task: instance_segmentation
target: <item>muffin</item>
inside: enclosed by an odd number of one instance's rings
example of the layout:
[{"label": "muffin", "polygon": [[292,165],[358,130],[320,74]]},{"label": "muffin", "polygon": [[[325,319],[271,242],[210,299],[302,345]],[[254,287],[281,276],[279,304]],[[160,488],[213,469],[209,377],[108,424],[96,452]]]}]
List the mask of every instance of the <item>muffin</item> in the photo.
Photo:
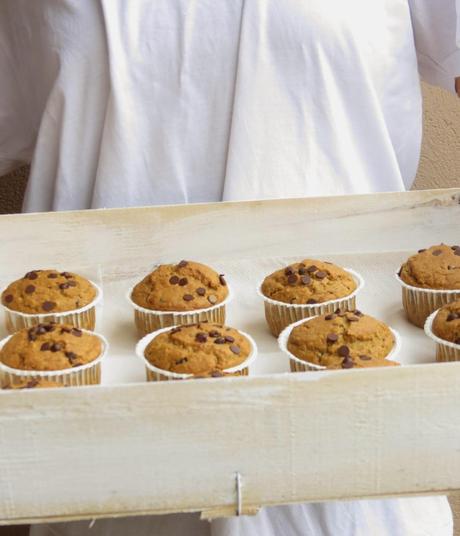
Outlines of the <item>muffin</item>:
[{"label": "muffin", "polygon": [[436,342],[436,359],[441,362],[448,361],[456,361],[460,360],[460,300],[450,303],[444,306],[430,315],[427,320],[425,326],[425,333]]},{"label": "muffin", "polygon": [[30,328],[24,328],[1,342],[0,359],[0,370],[3,376],[3,383],[15,384],[19,381],[29,381],[39,379],[57,382],[63,385],[76,385],[100,383],[100,363],[107,350],[107,343],[101,336],[68,324],[42,323]]},{"label": "muffin", "polygon": [[13,282],[2,292],[1,300],[5,310],[6,328],[10,334],[23,328],[51,321],[70,324],[80,328],[89,329],[94,329],[96,316],[96,304],[100,297],[100,292],[97,286],[83,277],[73,273],[47,269],[49,270],[34,270],[27,273],[24,277]]},{"label": "muffin", "polygon": [[182,260],[177,264],[160,265],[140,282],[133,287],[129,294],[129,298],[134,309],[134,317],[136,326],[141,336],[164,327],[185,324],[207,320],[211,322],[223,323],[225,319],[225,304],[229,301],[230,293],[225,277],[206,265],[191,261]]},{"label": "muffin", "polygon": [[419,250],[417,254],[410,257],[401,267],[398,273],[398,279],[402,286],[402,299],[404,308],[409,321],[419,327],[423,327],[428,316],[434,311],[446,304],[460,298],[460,247],[441,244],[425,249]]},{"label": "muffin", "polygon": [[214,377],[231,374],[247,375],[250,362],[256,357],[256,346],[251,337],[240,331],[230,327],[215,323],[202,322],[162,329],[148,335],[139,342],[136,351],[145,363],[148,381],[179,379],[185,379],[195,377]]},{"label": "muffin", "polygon": [[395,333],[382,322],[357,310],[351,311],[336,310],[335,312],[300,321],[287,328],[280,336],[280,348],[290,356],[291,372],[310,370],[364,368],[390,366],[399,364],[388,359],[395,351],[397,344]]},{"label": "muffin", "polygon": [[13,384],[5,384],[2,388],[5,390],[22,390],[26,389],[47,388],[63,387],[63,385],[57,382],[47,380],[40,378],[29,380],[21,380]]},{"label": "muffin", "polygon": [[266,277],[260,287],[260,294],[264,300],[266,321],[273,335],[278,336],[283,329],[293,322],[306,318],[333,311],[339,307],[346,310],[353,310],[356,306],[356,294],[363,286],[363,280],[358,274],[350,270],[346,270],[331,263],[317,260],[306,259],[300,262],[292,264],[273,273]]}]

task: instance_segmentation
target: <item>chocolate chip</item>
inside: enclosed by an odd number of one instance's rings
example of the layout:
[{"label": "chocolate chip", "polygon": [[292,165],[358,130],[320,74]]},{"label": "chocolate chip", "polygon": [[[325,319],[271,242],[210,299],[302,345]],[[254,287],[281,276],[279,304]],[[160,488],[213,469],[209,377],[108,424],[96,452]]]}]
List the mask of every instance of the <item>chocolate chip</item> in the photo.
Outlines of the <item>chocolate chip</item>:
[{"label": "chocolate chip", "polygon": [[71,328],[63,327],[62,327],[60,331],[61,334],[67,333],[71,333],[72,329]]},{"label": "chocolate chip", "polygon": [[438,256],[442,254],[442,250],[441,250],[437,249],[439,250],[434,250],[432,253],[433,256]]},{"label": "chocolate chip", "polygon": [[457,319],[457,314],[455,313],[449,313],[449,315],[447,317],[446,321],[449,322],[450,322]]},{"label": "chocolate chip", "polygon": [[78,357],[76,353],[69,351],[67,352],[65,352],[65,356],[71,361],[77,359],[77,357]]},{"label": "chocolate chip", "polygon": [[333,333],[331,333],[326,336],[327,343],[333,343],[337,342],[338,338],[339,338],[337,334]]},{"label": "chocolate chip", "polygon": [[348,357],[350,353],[350,350],[348,346],[344,345],[343,345],[339,347],[337,351],[338,355],[342,357]]},{"label": "chocolate chip", "polygon": [[197,333],[195,338],[197,342],[205,343],[206,342],[208,337],[206,333]]},{"label": "chocolate chip", "polygon": [[173,328],[170,332],[172,334],[173,334],[177,333],[181,331],[181,327],[177,327]]},{"label": "chocolate chip", "polygon": [[38,325],[36,329],[36,334],[41,335],[46,333],[47,331],[44,325]]},{"label": "chocolate chip", "polygon": [[352,360],[348,358],[345,358],[342,363],[342,368],[345,369],[353,368],[354,364]]},{"label": "chocolate chip", "polygon": [[214,330],[213,330],[209,332],[209,336],[213,338],[218,337],[222,336],[221,335],[218,331]]},{"label": "chocolate chip", "polygon": [[359,317],[355,316],[347,316],[348,321],[351,322],[355,322],[359,321]]},{"label": "chocolate chip", "polygon": [[54,302],[48,301],[44,301],[42,305],[42,309],[45,311],[50,311],[56,307],[56,303]]},{"label": "chocolate chip", "polygon": [[311,279],[310,276],[307,275],[303,275],[300,279],[301,283],[304,285],[309,285],[311,283]]},{"label": "chocolate chip", "polygon": [[34,271],[30,271],[32,272],[28,272],[25,276],[25,278],[30,280],[34,280],[38,278],[38,274]]},{"label": "chocolate chip", "polygon": [[329,321],[335,319],[337,315],[333,313],[331,314],[329,314],[325,316],[325,320]]},{"label": "chocolate chip", "polygon": [[308,273],[312,273],[318,270],[318,268],[314,265],[312,265],[308,267],[307,270]]},{"label": "chocolate chip", "polygon": [[456,339],[454,341],[455,344],[460,344],[460,337]]},{"label": "chocolate chip", "polygon": [[178,365],[182,364],[188,361],[188,358],[186,357],[180,359],[175,361],[175,364]]},{"label": "chocolate chip", "polygon": [[186,301],[192,301],[194,298],[194,296],[190,294],[186,294],[183,296],[183,300]]},{"label": "chocolate chip", "polygon": [[173,276],[169,279],[169,283],[173,285],[175,285],[179,283],[179,277],[175,275]]},{"label": "chocolate chip", "polygon": [[214,340],[215,345],[216,344],[224,344],[226,342],[224,337],[219,337]]},{"label": "chocolate chip", "polygon": [[366,360],[370,360],[373,358],[369,357],[371,356],[363,355],[358,356],[361,358],[359,359],[366,361]]},{"label": "chocolate chip", "polygon": [[206,289],[202,287],[199,287],[196,291],[196,293],[200,296],[204,296],[206,293]]},{"label": "chocolate chip", "polygon": [[59,289],[63,290],[69,288],[69,283],[65,282],[67,283],[63,283],[59,284]]},{"label": "chocolate chip", "polygon": [[51,322],[47,324],[44,324],[43,327],[44,327],[46,332],[50,332],[54,331],[56,327],[56,323],[55,322]]},{"label": "chocolate chip", "polygon": [[9,294],[4,297],[4,301],[7,303],[11,303],[12,302],[14,298],[12,294]]},{"label": "chocolate chip", "polygon": [[308,299],[306,303],[309,304],[316,304],[317,302],[318,301],[312,298],[311,298],[309,299]]},{"label": "chocolate chip", "polygon": [[306,266],[303,266],[298,269],[298,273],[301,275],[304,275],[308,273],[306,268],[304,267]]},{"label": "chocolate chip", "polygon": [[239,355],[241,351],[240,347],[236,345],[231,345],[229,348],[231,352],[237,355]]},{"label": "chocolate chip", "polygon": [[40,348],[41,351],[48,351],[50,348],[50,343],[46,342],[42,344]]},{"label": "chocolate chip", "polygon": [[213,304],[217,303],[217,298],[216,296],[211,294],[211,295],[207,297],[209,298],[207,298],[210,303]]},{"label": "chocolate chip", "polygon": [[227,284],[223,274],[220,274],[219,276],[219,280],[221,284],[221,285],[226,286]]},{"label": "chocolate chip", "polygon": [[57,352],[61,350],[62,350],[63,346],[61,343],[53,343],[50,348],[51,352]]},{"label": "chocolate chip", "polygon": [[422,253],[426,251],[426,247],[425,249],[422,249],[418,250],[418,253]]},{"label": "chocolate chip", "polygon": [[30,332],[29,331],[28,336],[29,341],[35,341],[37,338],[37,336],[35,332]]},{"label": "chocolate chip", "polygon": [[225,341],[229,343],[233,343],[235,341],[234,337],[230,336],[225,336]]},{"label": "chocolate chip", "polygon": [[357,316],[360,317],[364,316],[363,314],[360,310],[356,310],[352,312]]},{"label": "chocolate chip", "polygon": [[456,245],[452,246],[451,245],[451,249],[455,251],[456,250],[460,249],[460,246]]},{"label": "chocolate chip", "polygon": [[178,286],[183,286],[187,285],[188,281],[188,279],[184,277],[184,278],[179,279],[178,284],[180,285]]},{"label": "chocolate chip", "polygon": [[460,256],[460,248],[458,248],[454,250],[454,255],[456,256]]},{"label": "chocolate chip", "polygon": [[56,279],[58,276],[58,274],[56,273],[49,273],[47,277],[52,279]]},{"label": "chocolate chip", "polygon": [[321,280],[327,277],[328,274],[326,272],[322,271],[317,271],[315,274],[316,278]]},{"label": "chocolate chip", "polygon": [[288,283],[291,285],[295,285],[297,283],[298,277],[297,275],[293,274],[292,274],[288,276]]},{"label": "chocolate chip", "polygon": [[73,275],[71,273],[67,272],[61,272],[63,273],[59,274],[67,279],[73,278]]},{"label": "chocolate chip", "polygon": [[79,337],[83,336],[82,335],[82,331],[80,329],[76,328],[72,328],[71,334],[74,336]]},{"label": "chocolate chip", "polygon": [[182,268],[183,267],[187,266],[188,262],[184,260],[182,260],[178,263],[178,267]]},{"label": "chocolate chip", "polygon": [[288,276],[294,274],[294,269],[290,266],[289,266],[285,269],[284,274]]}]

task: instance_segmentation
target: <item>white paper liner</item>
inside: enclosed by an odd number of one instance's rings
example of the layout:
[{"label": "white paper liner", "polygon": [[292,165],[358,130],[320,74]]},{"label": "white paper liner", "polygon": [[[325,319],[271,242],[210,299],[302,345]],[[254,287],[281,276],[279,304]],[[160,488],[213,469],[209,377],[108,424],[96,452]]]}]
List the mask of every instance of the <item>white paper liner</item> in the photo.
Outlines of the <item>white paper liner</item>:
[{"label": "white paper liner", "polygon": [[[293,329],[298,326],[315,318],[317,316],[304,319],[302,319],[290,325],[283,330],[278,339],[278,343],[281,351],[289,356],[291,367],[291,371],[294,372],[327,370],[327,367],[308,362],[298,358],[288,350],[287,345],[289,337]],[[399,354],[402,345],[401,338],[398,332],[392,328],[388,326],[394,337],[395,341],[393,348],[384,359],[390,360]]]},{"label": "white paper liner", "polygon": [[288,304],[280,301],[274,300],[264,295],[262,291],[263,279],[259,284],[257,288],[257,292],[264,302],[266,319],[271,331],[274,336],[278,336],[284,328],[294,322],[307,318],[333,312],[338,308],[343,308],[347,310],[352,310],[356,309],[356,296],[364,287],[365,283],[363,277],[355,271],[349,268],[342,268],[352,276],[358,287],[350,294],[343,297],[315,304]]},{"label": "white paper liner", "polygon": [[[32,380],[38,378],[44,379],[71,386],[100,384],[101,368],[101,363],[107,354],[109,347],[108,340],[102,335],[82,328],[82,332],[98,337],[102,344],[102,351],[99,357],[88,363],[72,368],[53,371],[23,370],[10,367],[0,362],[0,369],[1,385],[9,384],[14,384],[16,380]],[[0,341],[0,352],[3,347],[15,334],[12,334]]]},{"label": "white paper liner", "polygon": [[426,320],[429,315],[444,305],[453,301],[460,299],[460,289],[428,289],[415,287],[406,283],[400,278],[399,273],[402,267],[394,274],[396,279],[402,287],[402,298],[403,306],[406,312],[409,321],[418,327],[423,328]]},{"label": "white paper liner", "polygon": [[436,358],[438,362],[460,361],[460,345],[440,338],[432,330],[432,326],[435,318],[439,311],[439,308],[429,316],[426,320],[424,327],[425,334],[436,343]]},{"label": "white paper liner", "polygon": [[[147,381],[176,380],[183,380],[193,378],[193,374],[176,373],[174,372],[164,370],[154,366],[145,357],[144,352],[149,343],[156,337],[162,333],[167,332],[179,326],[168,326],[168,327],[160,329],[143,337],[136,345],[136,354],[143,362],[146,368],[147,377]],[[253,338],[246,333],[240,330],[235,330],[248,339],[251,344],[252,349],[250,355],[241,363],[233,367],[224,370],[223,373],[233,373],[242,371],[243,375],[247,375],[249,366],[254,362],[257,357],[257,346]]]},{"label": "white paper liner", "polygon": [[233,291],[227,282],[228,295],[223,301],[206,308],[186,311],[163,311],[147,309],[136,304],[131,298],[133,290],[136,285],[133,285],[128,291],[126,296],[134,311],[134,320],[139,333],[143,336],[163,328],[202,322],[206,320],[224,325],[226,316],[226,306],[233,298]]},{"label": "white paper liner", "polygon": [[[88,280],[96,291],[96,297],[88,304],[80,308],[68,311],[49,313],[26,313],[12,310],[3,304],[0,305],[4,308],[5,324],[8,333],[12,334],[24,328],[28,328],[36,325],[40,323],[52,322],[61,323],[67,323],[81,329],[94,329],[96,320],[96,307],[102,301],[103,293],[101,287],[92,281]],[[0,294],[1,295],[5,289]]]}]

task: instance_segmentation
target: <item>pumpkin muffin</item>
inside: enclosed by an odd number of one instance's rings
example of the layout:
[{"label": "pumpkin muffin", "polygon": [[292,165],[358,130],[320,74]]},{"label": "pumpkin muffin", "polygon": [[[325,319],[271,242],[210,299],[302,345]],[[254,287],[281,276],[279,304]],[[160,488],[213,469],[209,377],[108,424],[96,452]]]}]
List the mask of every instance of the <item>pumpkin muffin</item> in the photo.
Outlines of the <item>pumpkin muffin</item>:
[{"label": "pumpkin muffin", "polygon": [[63,387],[63,385],[59,383],[44,379],[40,378],[28,380],[22,380],[18,382],[13,384],[9,383],[3,386],[3,390],[18,390],[42,388],[48,388]]},{"label": "pumpkin muffin", "polygon": [[402,301],[409,321],[419,327],[423,327],[428,315],[450,302],[460,299],[460,247],[441,244],[420,250],[403,264],[397,274],[402,287]]},{"label": "pumpkin muffin", "polygon": [[72,368],[92,362],[99,357],[102,351],[102,345],[99,337],[81,330],[70,325],[51,323],[44,323],[18,332],[9,338],[0,351],[0,362],[11,368],[28,371],[54,371]]},{"label": "pumpkin muffin", "polygon": [[356,309],[356,294],[362,287],[364,283],[359,274],[342,268],[328,262],[306,259],[298,263],[294,263],[267,276],[262,283],[259,292],[264,300],[265,316],[269,327],[272,334],[277,337],[285,327],[296,321],[333,311],[338,308],[349,310]]},{"label": "pumpkin muffin", "polygon": [[432,329],[433,333],[438,337],[444,340],[460,345],[460,300],[446,305],[439,310],[436,315],[433,322]]},{"label": "pumpkin muffin", "polygon": [[395,346],[395,338],[391,330],[382,322],[368,315],[364,315],[360,311],[346,312],[338,310],[337,311],[308,320],[293,328],[287,340],[287,350],[297,358],[308,363],[332,369],[366,368],[397,365],[397,363],[386,359]]},{"label": "pumpkin muffin", "polygon": [[229,297],[229,290],[225,277],[206,265],[196,262],[183,260],[176,264],[160,265],[133,288],[130,294],[130,299],[134,309],[135,323],[141,336],[162,328],[176,325],[194,323],[206,320],[219,323],[225,323],[225,304]]},{"label": "pumpkin muffin", "polygon": [[69,272],[59,272],[55,270],[35,270],[29,272],[22,278],[11,283],[2,293],[2,304],[11,310],[31,314],[42,314],[71,311],[86,306],[94,300],[97,293],[95,287],[86,279],[76,274]]}]

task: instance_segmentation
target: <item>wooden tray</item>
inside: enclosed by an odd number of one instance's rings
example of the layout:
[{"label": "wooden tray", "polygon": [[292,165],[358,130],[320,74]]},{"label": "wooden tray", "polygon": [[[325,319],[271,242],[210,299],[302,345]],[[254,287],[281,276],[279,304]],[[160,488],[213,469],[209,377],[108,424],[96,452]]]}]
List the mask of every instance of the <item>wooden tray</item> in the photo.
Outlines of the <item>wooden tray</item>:
[{"label": "wooden tray", "polygon": [[[383,319],[402,333],[403,347],[400,359],[403,364],[434,362],[434,345],[418,330],[405,321],[394,271],[410,252],[432,243],[458,243],[460,224],[460,189],[357,196],[75,212],[0,217],[0,280],[3,284],[33,268],[54,267],[79,271],[99,280],[104,287],[105,301],[100,329],[109,339],[113,348],[103,370],[103,386],[59,390],[0,392],[0,522],[6,524],[201,510],[206,517],[253,513],[261,506],[284,503],[446,492],[460,488],[460,364],[419,364],[399,368],[296,374],[286,374],[289,365],[265,326],[262,303],[254,291],[259,278],[290,260],[305,256],[330,259],[362,272],[367,285],[358,299],[359,308]],[[145,384],[143,366],[133,353],[136,337],[124,291],[156,262],[175,261],[181,258],[201,260],[224,270],[236,291],[227,322],[254,335],[261,354],[249,377],[154,384]]]}]

